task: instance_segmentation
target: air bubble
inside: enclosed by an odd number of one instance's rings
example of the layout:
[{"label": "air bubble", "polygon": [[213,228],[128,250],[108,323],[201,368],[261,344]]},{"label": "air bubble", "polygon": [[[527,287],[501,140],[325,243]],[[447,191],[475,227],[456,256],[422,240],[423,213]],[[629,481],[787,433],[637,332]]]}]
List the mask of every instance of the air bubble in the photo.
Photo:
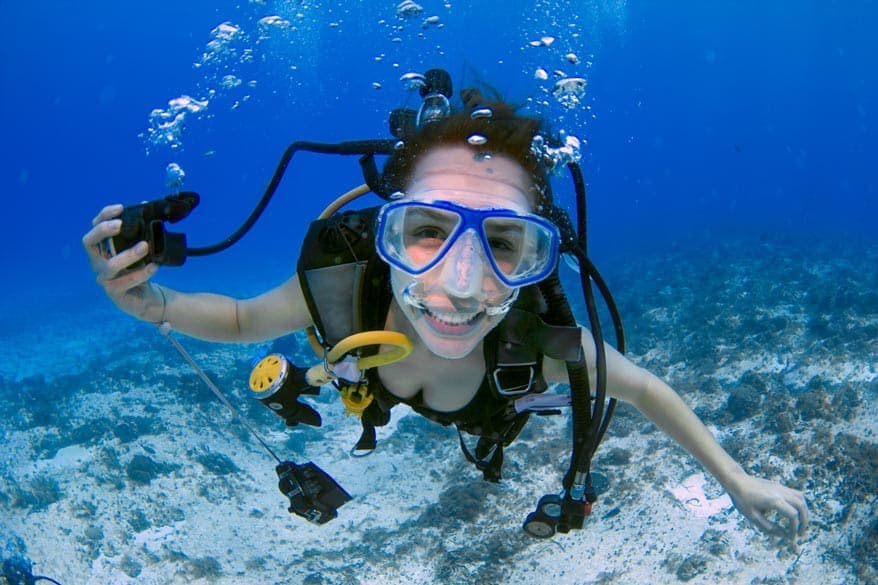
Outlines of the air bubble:
[{"label": "air bubble", "polygon": [[389,199],[394,200],[399,200],[405,197],[405,193],[401,191],[394,191],[389,195]]},{"label": "air bubble", "polygon": [[284,19],[279,16],[274,15],[272,16],[267,16],[261,19],[257,23],[257,25],[265,29],[272,28],[290,28],[290,22]]},{"label": "air bubble", "polygon": [[410,72],[402,75],[399,80],[405,84],[405,89],[411,91],[426,86],[426,78],[422,74],[414,72]]},{"label": "air bubble", "polygon": [[485,136],[478,134],[472,134],[467,139],[468,144],[476,146],[485,144],[489,141]]},{"label": "air bubble", "polygon": [[484,107],[486,108],[478,108],[472,111],[470,116],[472,119],[483,118],[490,118],[493,116],[493,112],[490,108]]},{"label": "air bubble", "polygon": [[584,78],[564,78],[556,82],[552,92],[558,102],[565,107],[569,109],[576,108],[585,97],[587,83]]},{"label": "air bubble", "polygon": [[412,0],[405,0],[396,6],[396,16],[401,19],[412,18],[420,15],[423,11],[423,7]]},{"label": "air bubble", "polygon": [[176,163],[169,163],[166,168],[166,186],[176,191],[179,191],[183,184],[185,179],[185,171]]}]

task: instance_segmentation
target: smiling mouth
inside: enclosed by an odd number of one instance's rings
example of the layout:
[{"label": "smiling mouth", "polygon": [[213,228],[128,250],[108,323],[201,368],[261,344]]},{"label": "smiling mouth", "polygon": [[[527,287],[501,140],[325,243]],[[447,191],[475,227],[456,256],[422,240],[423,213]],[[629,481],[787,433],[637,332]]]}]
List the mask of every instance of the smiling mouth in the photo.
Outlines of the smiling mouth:
[{"label": "smiling mouth", "polygon": [[423,307],[421,310],[432,327],[434,329],[441,333],[452,334],[458,334],[466,332],[470,329],[485,316],[484,310],[476,313],[440,312],[435,312]]}]

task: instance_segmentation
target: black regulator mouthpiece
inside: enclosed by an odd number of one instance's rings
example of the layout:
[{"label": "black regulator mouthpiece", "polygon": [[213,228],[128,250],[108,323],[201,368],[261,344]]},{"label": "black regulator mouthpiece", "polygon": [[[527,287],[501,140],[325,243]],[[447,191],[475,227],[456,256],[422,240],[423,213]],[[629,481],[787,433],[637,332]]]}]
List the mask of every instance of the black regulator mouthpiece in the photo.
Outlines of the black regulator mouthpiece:
[{"label": "black regulator mouthpiece", "polygon": [[289,512],[296,514],[315,524],[321,525],[337,517],[337,510],[352,498],[331,476],[310,461],[301,465],[288,461],[280,463],[276,468],[279,480],[279,490],[290,499]]},{"label": "black regulator mouthpiece", "polygon": [[182,192],[160,199],[125,207],[120,217],[122,224],[120,233],[104,242],[104,246],[110,255],[115,255],[131,247],[140,241],[146,241],[149,246],[149,254],[144,258],[130,268],[139,268],[151,262],[164,265],[179,266],[185,263],[187,246],[185,234],[168,232],[164,222],[175,223],[183,219],[198,205],[200,198],[196,192]]}]

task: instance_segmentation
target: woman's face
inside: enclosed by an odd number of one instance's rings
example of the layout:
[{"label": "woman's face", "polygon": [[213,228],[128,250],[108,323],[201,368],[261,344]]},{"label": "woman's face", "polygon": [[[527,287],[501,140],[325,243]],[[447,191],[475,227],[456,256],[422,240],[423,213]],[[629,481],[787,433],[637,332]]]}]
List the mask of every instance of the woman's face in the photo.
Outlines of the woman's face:
[{"label": "woman's face", "polygon": [[[423,274],[414,276],[391,266],[391,281],[395,301],[425,345],[435,354],[450,359],[462,358],[469,354],[479,343],[506,315],[501,306],[512,299],[515,291],[497,279],[488,261],[484,247],[478,236],[471,229],[461,235],[438,264]],[[500,155],[491,156],[477,155],[465,146],[443,146],[431,150],[420,157],[405,197],[407,201],[437,202],[442,201],[474,209],[502,208],[524,213],[532,212],[528,194],[533,182],[524,169],[513,159]]]}]

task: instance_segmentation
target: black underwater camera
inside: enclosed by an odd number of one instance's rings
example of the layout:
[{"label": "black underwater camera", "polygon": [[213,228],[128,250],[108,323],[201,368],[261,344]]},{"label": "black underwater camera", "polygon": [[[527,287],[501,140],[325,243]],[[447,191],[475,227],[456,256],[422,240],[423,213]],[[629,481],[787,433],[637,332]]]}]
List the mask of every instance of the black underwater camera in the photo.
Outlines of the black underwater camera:
[{"label": "black underwater camera", "polygon": [[186,234],[167,232],[164,222],[175,223],[183,219],[198,205],[200,198],[197,193],[187,191],[161,199],[125,207],[120,217],[122,224],[120,233],[102,242],[102,249],[111,256],[115,255],[131,247],[140,241],[146,241],[150,247],[146,257],[130,267],[134,269],[140,268],[151,262],[172,266],[179,266],[184,264],[187,254]]},{"label": "black underwater camera", "polygon": [[279,490],[290,499],[289,512],[296,514],[315,524],[321,525],[337,517],[337,509],[350,500],[351,496],[330,476],[312,462],[299,465],[290,461],[284,461],[275,468],[279,479]]}]

